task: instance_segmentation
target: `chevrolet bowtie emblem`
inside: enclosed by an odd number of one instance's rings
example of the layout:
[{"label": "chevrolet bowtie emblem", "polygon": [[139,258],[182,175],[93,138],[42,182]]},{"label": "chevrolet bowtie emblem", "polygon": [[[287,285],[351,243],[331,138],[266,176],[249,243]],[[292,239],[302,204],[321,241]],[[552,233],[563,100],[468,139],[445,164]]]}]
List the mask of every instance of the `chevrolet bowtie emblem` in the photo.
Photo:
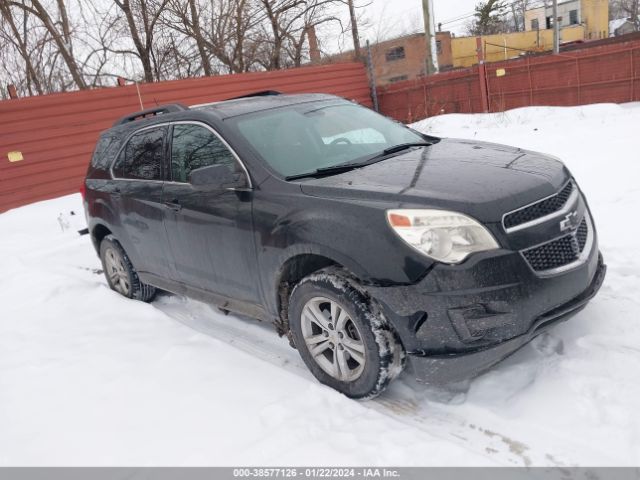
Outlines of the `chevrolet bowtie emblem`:
[{"label": "chevrolet bowtie emblem", "polygon": [[579,226],[579,222],[578,213],[574,211],[566,216],[560,223],[560,230],[563,232],[575,229]]}]

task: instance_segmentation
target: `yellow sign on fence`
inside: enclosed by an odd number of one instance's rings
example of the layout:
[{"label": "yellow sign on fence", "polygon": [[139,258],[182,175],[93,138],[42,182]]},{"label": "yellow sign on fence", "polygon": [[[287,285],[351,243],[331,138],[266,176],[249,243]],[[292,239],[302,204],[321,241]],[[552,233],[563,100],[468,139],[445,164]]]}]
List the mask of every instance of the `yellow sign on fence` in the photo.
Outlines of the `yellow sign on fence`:
[{"label": "yellow sign on fence", "polygon": [[9,162],[18,162],[24,160],[22,153],[23,152],[17,151],[11,151],[13,152],[8,152],[8,158]]}]

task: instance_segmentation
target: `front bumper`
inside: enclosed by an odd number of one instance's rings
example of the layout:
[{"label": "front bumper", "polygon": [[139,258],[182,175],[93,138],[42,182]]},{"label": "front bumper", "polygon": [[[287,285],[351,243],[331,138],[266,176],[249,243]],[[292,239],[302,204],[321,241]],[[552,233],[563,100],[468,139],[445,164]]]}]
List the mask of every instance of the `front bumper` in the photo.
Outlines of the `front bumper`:
[{"label": "front bumper", "polygon": [[467,264],[456,266],[437,265],[421,282],[414,285],[393,287],[368,287],[372,296],[379,300],[387,316],[394,326],[407,350],[410,370],[419,381],[437,384],[450,383],[473,377],[500,361],[552,326],[571,317],[582,309],[596,295],[604,280],[607,270],[595,242],[587,261],[573,270],[551,277],[540,277],[533,272],[519,253],[505,251],[478,256]]},{"label": "front bumper", "polygon": [[416,378],[420,381],[437,384],[449,383],[466,379],[476,376],[510,355],[530,341],[553,326],[567,320],[584,308],[589,301],[596,295],[604,280],[606,272],[606,267],[601,261],[596,276],[589,288],[579,296],[559,307],[538,317],[534,322],[529,331],[517,337],[478,351],[458,355],[454,354],[450,355],[423,356],[415,355],[410,356],[410,367]]}]

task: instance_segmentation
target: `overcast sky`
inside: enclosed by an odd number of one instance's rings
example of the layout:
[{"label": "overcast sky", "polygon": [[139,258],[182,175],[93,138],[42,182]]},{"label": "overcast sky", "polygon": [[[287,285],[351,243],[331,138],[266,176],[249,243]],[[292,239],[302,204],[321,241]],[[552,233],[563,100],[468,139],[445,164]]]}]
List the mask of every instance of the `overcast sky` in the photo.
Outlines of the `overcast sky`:
[{"label": "overcast sky", "polygon": [[[361,18],[361,36],[363,40],[376,41],[418,31],[424,31],[422,8],[422,0],[357,0],[356,4],[362,5],[372,2],[369,6],[358,11]],[[463,34],[478,0],[433,0],[436,22],[443,22],[442,29],[451,31],[457,34]],[[330,33],[334,28],[330,29],[325,49],[332,51],[350,49],[352,45],[349,35],[344,35],[338,46],[334,42],[335,37]],[[348,23],[348,12],[345,8],[341,14],[345,27]]]},{"label": "overcast sky", "polygon": [[[414,22],[421,27],[423,26],[422,5],[422,0],[371,0],[374,2],[367,9],[367,14],[372,22],[377,23],[397,24],[401,26],[405,26],[412,27]],[[460,17],[471,15],[478,0],[433,0],[436,23],[442,22],[444,23],[456,19],[455,22],[443,24],[443,30],[451,30],[461,34],[469,18],[457,20]]]}]

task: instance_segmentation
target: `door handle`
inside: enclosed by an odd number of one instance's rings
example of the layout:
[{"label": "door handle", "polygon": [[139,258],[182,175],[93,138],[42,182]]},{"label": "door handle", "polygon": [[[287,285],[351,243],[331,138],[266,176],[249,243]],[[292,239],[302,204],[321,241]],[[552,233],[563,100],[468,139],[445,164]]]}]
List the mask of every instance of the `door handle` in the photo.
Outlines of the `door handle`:
[{"label": "door handle", "polygon": [[183,208],[177,200],[172,200],[174,201],[164,202],[164,204],[165,206],[170,209],[176,212],[180,211]]}]

